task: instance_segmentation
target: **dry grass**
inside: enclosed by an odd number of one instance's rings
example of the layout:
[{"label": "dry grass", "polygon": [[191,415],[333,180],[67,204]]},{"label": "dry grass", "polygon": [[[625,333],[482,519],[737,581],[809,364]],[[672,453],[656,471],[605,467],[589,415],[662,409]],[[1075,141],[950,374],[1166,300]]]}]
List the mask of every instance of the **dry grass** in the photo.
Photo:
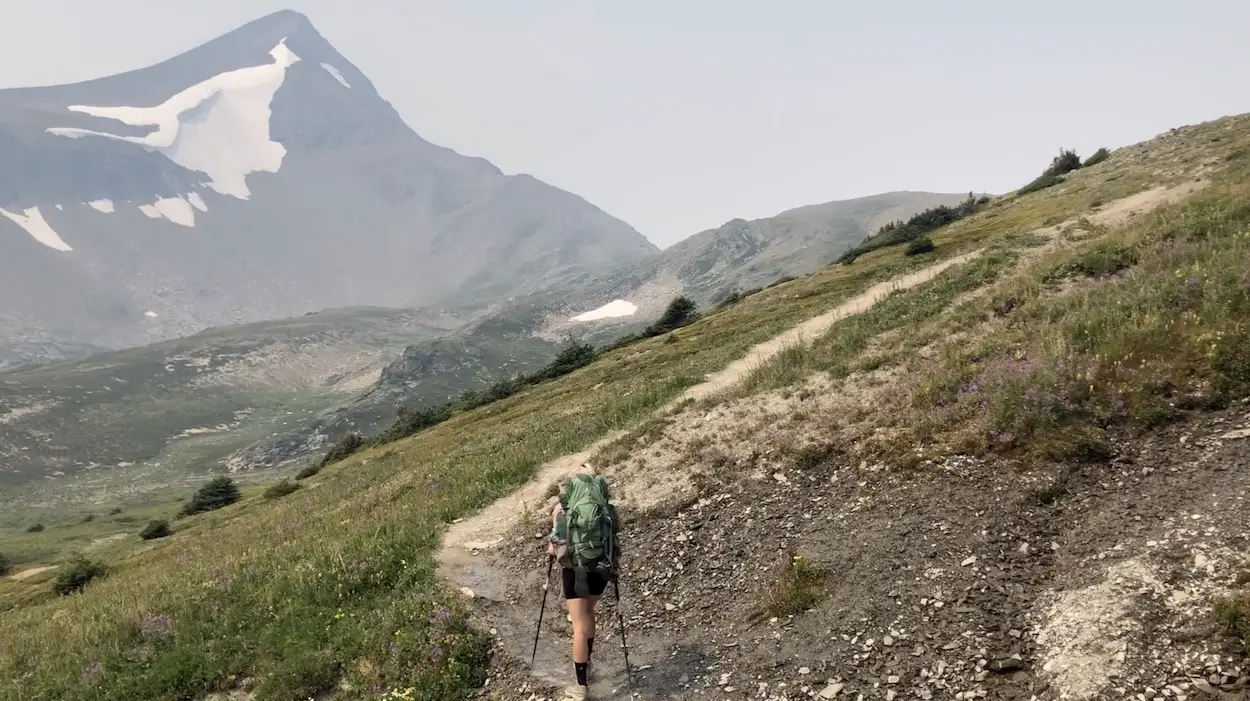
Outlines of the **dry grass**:
[{"label": "dry grass", "polygon": [[1239,641],[1244,649],[1246,654],[1250,656],[1250,591],[1243,591],[1238,594],[1221,600],[1215,606],[1214,613],[1222,631],[1226,635]]},{"label": "dry grass", "polygon": [[793,553],[782,564],[775,580],[765,593],[763,601],[759,609],[752,615],[752,619],[757,621],[772,618],[780,618],[797,615],[815,606],[824,597],[827,572],[823,567],[806,559],[801,554]]}]

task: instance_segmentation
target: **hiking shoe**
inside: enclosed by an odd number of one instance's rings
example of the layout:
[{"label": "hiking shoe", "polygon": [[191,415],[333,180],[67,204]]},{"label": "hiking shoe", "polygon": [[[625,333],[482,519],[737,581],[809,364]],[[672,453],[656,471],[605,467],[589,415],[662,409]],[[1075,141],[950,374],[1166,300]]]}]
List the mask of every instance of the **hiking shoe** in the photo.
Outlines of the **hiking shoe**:
[{"label": "hiking shoe", "polygon": [[589,695],[588,687],[579,685],[573,685],[565,689],[562,701],[585,701],[590,698]]}]

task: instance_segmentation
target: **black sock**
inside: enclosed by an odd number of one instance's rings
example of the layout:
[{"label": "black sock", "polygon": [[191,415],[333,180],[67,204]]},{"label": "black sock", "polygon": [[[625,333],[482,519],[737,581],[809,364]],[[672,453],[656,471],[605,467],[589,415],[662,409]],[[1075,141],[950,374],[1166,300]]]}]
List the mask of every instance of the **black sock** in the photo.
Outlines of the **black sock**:
[{"label": "black sock", "polygon": [[593,655],[594,643],[594,637],[590,637],[587,639],[588,649],[588,660],[589,662],[589,657]]},{"label": "black sock", "polygon": [[587,686],[587,679],[588,663],[576,663],[575,661],[574,665],[578,685],[583,686]]}]

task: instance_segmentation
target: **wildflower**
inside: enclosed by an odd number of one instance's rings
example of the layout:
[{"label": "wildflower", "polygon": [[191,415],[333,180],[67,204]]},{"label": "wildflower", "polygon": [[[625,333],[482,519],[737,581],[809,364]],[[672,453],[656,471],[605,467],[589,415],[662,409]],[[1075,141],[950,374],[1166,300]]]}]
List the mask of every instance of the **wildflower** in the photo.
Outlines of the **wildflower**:
[{"label": "wildflower", "polygon": [[173,626],[173,619],[171,615],[166,613],[145,613],[141,618],[139,626],[140,632],[144,638],[149,639],[163,640],[172,634]]},{"label": "wildflower", "polygon": [[82,681],[86,684],[94,684],[100,681],[103,675],[104,669],[102,664],[98,661],[94,661],[82,667],[80,675]]}]

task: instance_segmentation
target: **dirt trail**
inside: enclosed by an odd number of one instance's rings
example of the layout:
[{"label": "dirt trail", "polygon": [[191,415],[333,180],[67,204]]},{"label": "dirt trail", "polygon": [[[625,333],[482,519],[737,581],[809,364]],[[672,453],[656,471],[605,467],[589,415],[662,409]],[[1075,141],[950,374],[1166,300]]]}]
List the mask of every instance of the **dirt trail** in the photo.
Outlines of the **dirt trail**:
[{"label": "dirt trail", "polygon": [[[522,667],[506,675],[515,679],[529,678],[535,683],[528,690],[532,698],[542,698],[542,686],[564,686],[572,681],[568,660],[568,627],[557,586],[549,594],[543,635],[533,667],[515,661],[529,657],[534,634],[534,620],[542,585],[541,531],[534,516],[549,507],[551,485],[579,469],[606,469],[613,466],[592,466],[587,463],[597,450],[618,437],[612,434],[581,452],[548,462],[526,485],[468,518],[453,524],[443,538],[438,558],[439,579],[473,597],[483,628],[489,628],[512,661],[504,664]],[[831,310],[807,320],[757,346],[656,412],[663,415],[689,399],[701,400],[726,391],[787,348],[816,340],[842,319],[867,310],[894,291],[912,288],[929,281],[951,267],[976,259],[983,251],[977,250],[876,285]],[[594,698],[625,698],[623,666],[614,620],[614,604],[609,593],[603,601],[594,663],[601,671],[591,678]],[[1200,180],[1170,187],[1158,187],[1111,203],[1087,216],[1093,224],[1114,228],[1132,217],[1184,198],[1209,184]],[[636,670],[645,670],[653,664],[686,672],[680,678],[700,674],[708,659],[674,659],[671,635],[657,636],[643,633],[630,639],[631,662]],[[1052,239],[1048,247],[1063,244],[1063,228],[1076,222],[1071,220],[1032,232]],[[627,585],[626,598],[649,597],[666,586],[656,581],[638,592],[638,583]],[[631,604],[624,611],[634,624],[640,622]],[[521,552],[534,552],[534,562],[525,564]],[[680,467],[670,464],[664,472],[680,472]],[[682,685],[675,671],[670,682]]]},{"label": "dirt trail", "polygon": [[[622,434],[607,435],[582,452],[564,456],[545,464],[526,485],[465,519],[453,523],[442,538],[437,558],[439,579],[481,603],[481,610],[503,645],[519,659],[529,656],[535,611],[521,610],[509,596],[518,584],[516,576],[491,563],[506,539],[524,521],[524,516],[546,508],[551,485],[578,470],[592,468],[587,461],[598,450]],[[662,414],[683,401],[708,397],[728,389],[788,347],[808,342],[824,334],[839,320],[866,310],[892,292],[921,285],[952,266],[968,262],[981,254],[979,250],[938,263],[913,273],[877,284],[830,311],[803,322],[768,341],[753,347],[746,355],[692,388],[657,412]],[[550,684],[569,684],[567,645],[548,640],[541,648],[531,674]],[[598,698],[609,698],[619,692],[624,679],[620,673],[600,675],[591,684]],[[613,633],[605,630],[598,635],[597,661],[607,668],[621,667],[611,661],[617,651],[607,649]],[[548,618],[557,628],[563,624],[564,613],[558,590],[553,587],[548,604]],[[635,652],[650,658],[661,651],[644,642]],[[541,592],[541,572],[523,584]],[[662,647],[662,641],[648,641]]]},{"label": "dirt trail", "polygon": [[772,359],[788,347],[806,343],[825,334],[835,323],[844,318],[865,311],[894,291],[908,289],[927,282],[950,267],[973,260],[981,254],[981,249],[973,252],[952,258],[907,275],[876,284],[864,292],[823,314],[812,318],[769,340],[754,347],[743,357],[731,363],[722,370],[708,376],[705,381],[689,389],[673,403],[677,404],[690,399],[701,400],[725,390],[737,383],[756,368]]},{"label": "dirt trail", "polygon": [[48,566],[41,566],[28,569],[15,573],[10,576],[11,579],[17,581],[22,581],[51,570],[57,569],[57,565],[50,565]]},{"label": "dirt trail", "polygon": [[460,588],[468,588],[477,596],[498,600],[503,596],[499,588],[504,583],[492,578],[479,564],[477,557],[480,553],[498,547],[526,513],[534,513],[543,508],[550,496],[548,492],[553,484],[584,468],[589,458],[596,450],[619,437],[620,433],[613,433],[604,437],[582,452],[563,456],[545,464],[526,485],[491,504],[471,517],[453,523],[442,538],[438,559],[439,574],[442,579]]}]

